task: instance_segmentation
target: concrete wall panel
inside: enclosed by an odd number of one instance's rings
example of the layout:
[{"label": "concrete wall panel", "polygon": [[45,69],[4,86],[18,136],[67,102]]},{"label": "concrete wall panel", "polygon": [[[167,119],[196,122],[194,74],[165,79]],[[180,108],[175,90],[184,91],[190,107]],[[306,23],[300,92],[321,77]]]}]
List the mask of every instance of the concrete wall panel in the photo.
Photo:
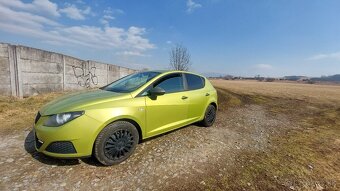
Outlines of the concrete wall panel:
[{"label": "concrete wall panel", "polygon": [[0,94],[3,95],[11,95],[11,81],[10,70],[9,59],[8,50],[8,46],[9,45],[0,43]]},{"label": "concrete wall panel", "polygon": [[109,65],[108,68],[108,83],[110,83],[119,79],[120,77],[120,67],[118,66],[113,65]]},{"label": "concrete wall panel", "polygon": [[0,57],[4,57],[8,58],[8,44],[6,44],[0,43]]},{"label": "concrete wall panel", "polygon": [[62,63],[63,61],[62,54],[60,54],[52,52],[42,50],[29,47],[20,46],[20,58],[23,59],[41,61],[45,62]]},{"label": "concrete wall panel", "polygon": [[0,82],[0,95],[10,96],[11,94],[11,86],[7,84],[1,84]]},{"label": "concrete wall panel", "polygon": [[77,83],[68,83],[70,84],[66,84],[68,85],[64,87],[64,90],[67,91],[83,90],[84,90],[84,87],[81,86]]},{"label": "concrete wall panel", "polygon": [[23,59],[21,60],[22,64],[22,72],[41,73],[49,73],[62,74],[63,72],[63,64],[61,63],[57,63],[45,62],[30,60],[23,60]]},{"label": "concrete wall panel", "polygon": [[10,78],[8,76],[10,75],[8,71],[4,76],[3,73],[0,73],[0,84],[2,85],[6,85],[10,86],[11,85],[10,82]]},{"label": "concrete wall panel", "polygon": [[119,68],[119,75],[121,79],[123,77],[130,74],[129,71],[129,69],[128,68],[120,67]]},{"label": "concrete wall panel", "polygon": [[61,84],[62,80],[62,74],[58,74],[42,73],[23,73],[22,76],[23,80],[23,84]]},{"label": "concrete wall panel", "polygon": [[69,56],[64,56],[65,60],[65,64],[69,66],[76,66],[80,67],[83,62],[87,62],[86,61],[79,59]]},{"label": "concrete wall panel", "polygon": [[26,97],[38,94],[45,93],[54,92],[63,91],[62,84],[58,83],[60,84],[37,84],[23,85],[23,96]]},{"label": "concrete wall panel", "polygon": [[82,60],[74,57],[28,47],[11,45],[4,43],[0,43],[0,94],[5,95],[12,95],[20,97],[55,91],[63,91],[84,90],[90,88],[102,87],[114,81],[131,73],[135,72],[135,70],[127,68],[99,62]]},{"label": "concrete wall panel", "polygon": [[4,74],[1,72],[5,72],[5,73],[9,72],[9,65],[8,58],[0,57],[0,74]]}]

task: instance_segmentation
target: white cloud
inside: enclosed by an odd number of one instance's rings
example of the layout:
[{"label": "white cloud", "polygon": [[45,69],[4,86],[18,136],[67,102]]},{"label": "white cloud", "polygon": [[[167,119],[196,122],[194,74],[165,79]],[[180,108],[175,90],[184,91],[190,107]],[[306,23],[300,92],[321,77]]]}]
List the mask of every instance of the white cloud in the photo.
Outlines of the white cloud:
[{"label": "white cloud", "polygon": [[106,26],[110,26],[109,25],[110,20],[114,20],[116,18],[110,15],[105,15],[99,20],[100,22],[101,23]]},{"label": "white cloud", "polygon": [[116,18],[110,15],[104,15],[103,17],[104,19],[113,20]]},{"label": "white cloud", "polygon": [[202,7],[202,5],[198,3],[196,3],[192,0],[187,0],[187,13],[192,13],[194,10]]},{"label": "white cloud", "polygon": [[28,11],[23,9],[17,10],[11,6],[0,3],[0,30],[10,33],[35,38],[42,42],[59,46],[83,46],[100,50],[105,50],[112,49],[112,51],[120,52],[126,55],[144,55],[144,52],[157,47],[144,37],[146,33],[146,29],[140,27],[132,26],[126,29],[112,26],[106,26],[102,27],[85,25],[79,26],[66,26],[59,23],[53,19],[38,15],[32,10]]},{"label": "white cloud", "polygon": [[22,1],[18,0],[2,0],[4,1],[0,1],[0,5],[4,7],[12,8],[25,11],[31,11],[45,14],[46,15],[58,17],[60,14],[58,11],[58,5],[48,0],[33,0],[32,3],[23,3]]},{"label": "white cloud", "polygon": [[148,39],[142,37],[142,35],[146,33],[146,29],[145,28],[141,28],[132,26],[127,30],[126,39],[125,38],[126,43],[132,46],[137,49],[142,50],[151,49],[156,47],[152,44],[150,44]]},{"label": "white cloud", "polygon": [[48,13],[49,13],[54,16],[59,16],[59,14],[57,10],[58,7],[56,3],[53,3],[48,0],[34,0],[32,4],[35,6],[36,11],[40,11],[42,10],[47,12]]},{"label": "white cloud", "polygon": [[91,8],[89,7],[84,8],[86,9],[81,9],[76,6],[77,5],[71,4],[66,4],[66,7],[62,9],[60,9],[60,13],[65,13],[67,16],[68,17],[75,20],[83,20],[85,19],[85,15],[87,15],[91,13]]},{"label": "white cloud", "polygon": [[131,56],[141,56],[146,57],[144,56],[148,56],[150,55],[146,55],[142,53],[139,51],[124,51],[120,52],[117,52],[116,55]]},{"label": "white cloud", "polygon": [[120,15],[125,13],[123,10],[119,9],[114,9],[110,7],[106,8],[103,12],[105,13],[103,14],[110,15]]},{"label": "white cloud", "polygon": [[119,9],[114,9],[113,12],[113,14],[125,14],[125,12],[123,10]]},{"label": "white cloud", "polygon": [[110,7],[107,8],[103,11],[104,15],[99,21],[101,23],[105,26],[109,26],[110,21],[114,20],[116,17],[114,16],[118,15],[116,16],[124,14],[124,11],[120,9],[113,9]]},{"label": "white cloud", "polygon": [[327,59],[336,60],[340,60],[340,52],[333,52],[335,53],[322,54],[318,54],[313,56],[307,59],[310,60],[323,60]]},{"label": "white cloud", "polygon": [[172,44],[172,41],[169,40],[165,42],[168,44]]},{"label": "white cloud", "polygon": [[266,64],[258,64],[254,66],[256,67],[254,68],[264,70],[272,69],[274,67],[272,65]]},{"label": "white cloud", "polygon": [[91,11],[91,7],[87,6],[89,7],[86,7],[83,11],[82,9],[82,13],[87,15],[88,14],[93,13]]},{"label": "white cloud", "polygon": [[52,20],[45,17],[22,11],[15,11],[7,7],[3,6],[0,3],[0,23],[9,23],[13,25],[19,25],[23,27],[32,28],[41,28],[44,26],[59,26],[60,24]]}]

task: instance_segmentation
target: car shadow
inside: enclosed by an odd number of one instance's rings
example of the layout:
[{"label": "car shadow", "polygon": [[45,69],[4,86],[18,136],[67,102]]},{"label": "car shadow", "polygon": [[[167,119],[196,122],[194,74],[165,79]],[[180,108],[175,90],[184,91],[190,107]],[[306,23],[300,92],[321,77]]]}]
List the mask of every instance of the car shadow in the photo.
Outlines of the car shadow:
[{"label": "car shadow", "polygon": [[139,144],[147,142],[152,140],[157,139],[160,137],[167,135],[180,130],[183,129],[187,128],[191,126],[192,126],[200,128],[206,128],[198,122],[196,123],[188,124],[188,125],[172,130],[169,131],[155,136],[148,138],[145,139],[140,141]]},{"label": "car shadow", "polygon": [[[90,157],[77,159],[61,159],[50,157],[36,151],[35,146],[35,139],[33,130],[31,130],[25,138],[24,147],[27,153],[29,153],[32,157],[34,159],[40,162],[48,165],[63,166],[68,166],[79,165],[81,161],[89,165],[99,167],[105,167],[105,166],[98,162],[94,157]],[[170,131],[150,138],[145,139],[139,142],[139,144],[141,144],[158,138],[177,131],[181,129],[186,128],[190,126],[203,127],[203,126],[198,123],[193,123]]]},{"label": "car shadow", "polygon": [[31,155],[33,159],[34,159],[44,164],[50,165],[61,166],[68,166],[79,165],[81,161],[89,165],[96,166],[103,166],[97,160],[92,157],[87,158],[75,159],[59,159],[50,157],[36,151],[35,146],[35,141],[34,134],[33,130],[31,130],[26,137],[24,143],[24,147],[25,151]]}]

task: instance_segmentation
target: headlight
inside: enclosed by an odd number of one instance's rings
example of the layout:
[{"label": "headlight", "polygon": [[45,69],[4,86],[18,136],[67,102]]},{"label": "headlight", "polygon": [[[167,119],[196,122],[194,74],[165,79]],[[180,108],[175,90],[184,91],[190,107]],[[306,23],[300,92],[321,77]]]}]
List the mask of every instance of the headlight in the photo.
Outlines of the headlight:
[{"label": "headlight", "polygon": [[57,114],[49,116],[49,117],[46,122],[45,120],[44,126],[57,127],[62,125],[84,114],[84,111],[78,111],[76,112],[70,112]]}]

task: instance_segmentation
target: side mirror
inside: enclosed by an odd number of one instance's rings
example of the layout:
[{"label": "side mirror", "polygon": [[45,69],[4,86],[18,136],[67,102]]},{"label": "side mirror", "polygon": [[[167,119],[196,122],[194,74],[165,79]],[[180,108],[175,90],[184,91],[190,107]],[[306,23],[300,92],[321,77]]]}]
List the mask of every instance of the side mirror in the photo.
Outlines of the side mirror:
[{"label": "side mirror", "polygon": [[154,96],[164,95],[165,94],[165,90],[159,87],[154,87],[156,88],[153,88],[148,91],[149,95]]}]

